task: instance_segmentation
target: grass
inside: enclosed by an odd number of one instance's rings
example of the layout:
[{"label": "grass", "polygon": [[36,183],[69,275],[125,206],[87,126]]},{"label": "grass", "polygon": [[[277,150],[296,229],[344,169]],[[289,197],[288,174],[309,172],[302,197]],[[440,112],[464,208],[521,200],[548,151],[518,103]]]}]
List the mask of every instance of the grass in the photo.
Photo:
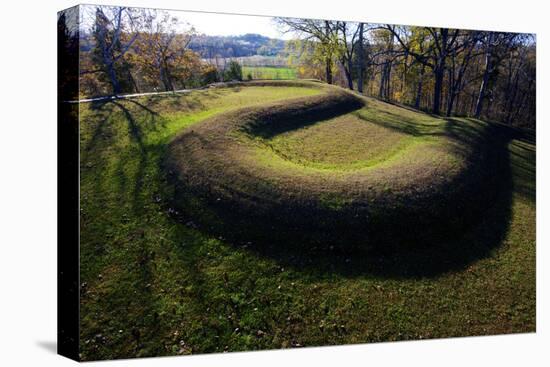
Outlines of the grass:
[{"label": "grass", "polygon": [[[535,144],[515,137],[506,143],[504,154],[508,159],[511,186],[502,191],[484,216],[461,236],[442,242],[436,251],[429,247],[406,251],[396,254],[375,251],[363,257],[335,249],[258,248],[252,243],[233,243],[200,227],[191,217],[183,222],[174,219],[173,209],[165,205],[165,193],[171,189],[160,167],[167,143],[183,129],[193,130],[204,120],[243,106],[251,106],[291,98],[317,95],[320,91],[312,88],[251,86],[193,92],[188,95],[150,97],[99,104],[83,104],[81,109],[81,357],[85,360],[231,351],[507,333],[535,331]],[[372,100],[378,111],[360,110],[349,118],[331,120],[274,138],[272,142],[277,149],[296,156],[303,153],[307,164],[347,166],[346,154],[358,161],[383,163],[387,153],[377,149],[379,139],[373,139],[373,150],[367,153],[352,147],[345,147],[322,157],[315,146],[300,147],[301,141],[330,147],[329,124],[349,128],[354,134],[338,133],[337,137],[357,144],[356,135],[367,134],[358,120],[360,116],[392,132],[380,139],[400,145],[419,139],[437,139],[437,134],[475,123],[467,120],[454,120],[447,125],[433,118]],[[338,208],[345,204],[340,197],[324,197],[327,206]]]},{"label": "grass", "polygon": [[281,80],[289,80],[296,79],[296,73],[294,69],[286,67],[264,66],[242,66],[243,77],[246,79],[250,75],[252,79],[258,79]]},{"label": "grass", "polygon": [[366,122],[357,117],[355,112],[354,114],[347,114],[296,130],[281,134],[266,142],[271,149],[286,160],[305,166],[328,170],[349,170],[372,166],[385,161],[410,145],[414,142],[414,137],[400,132]]},{"label": "grass", "polygon": [[427,124],[433,131],[419,133],[425,126],[426,115],[394,108],[393,113],[409,121],[410,127],[420,130],[418,134],[409,133],[401,126],[383,126],[376,118],[384,120],[387,112],[374,101],[359,97],[340,88],[301,82],[323,90],[320,95],[289,101],[266,104],[216,116],[203,122],[196,128],[179,135],[169,146],[166,163],[175,184],[174,206],[221,235],[231,236],[234,241],[244,240],[270,244],[274,242],[297,243],[315,242],[330,246],[334,241],[345,247],[396,246],[398,238],[407,248],[413,246],[413,242],[438,242],[441,236],[451,236],[454,231],[459,232],[489,205],[501,183],[496,178],[500,176],[507,177],[506,156],[502,153],[505,136],[491,125],[473,121],[446,120],[431,117]]}]

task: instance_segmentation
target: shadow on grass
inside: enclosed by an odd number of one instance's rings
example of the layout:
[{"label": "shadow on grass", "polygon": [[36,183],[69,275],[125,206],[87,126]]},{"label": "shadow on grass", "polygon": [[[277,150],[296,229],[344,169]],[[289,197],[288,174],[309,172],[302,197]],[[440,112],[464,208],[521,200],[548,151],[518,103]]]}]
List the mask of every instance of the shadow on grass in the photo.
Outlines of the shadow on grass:
[{"label": "shadow on grass", "polygon": [[[335,272],[343,276],[354,277],[369,274],[385,278],[413,278],[434,277],[452,271],[462,270],[472,263],[483,258],[490,256],[491,252],[500,245],[506,234],[509,226],[511,201],[512,197],[510,188],[505,188],[500,194],[493,206],[487,210],[482,220],[465,230],[464,234],[454,233],[449,233],[447,238],[442,235],[440,239],[431,243],[399,242],[389,242],[378,241],[376,246],[369,249],[339,250],[337,246],[327,248],[323,246],[315,248],[298,250],[289,243],[253,244],[250,249],[260,255],[276,259],[280,263],[298,270],[316,273]],[[388,238],[393,235],[389,233]]]},{"label": "shadow on grass", "polygon": [[[522,194],[534,201],[535,189],[535,175],[534,152],[527,144],[517,149],[509,149],[509,143],[514,139],[523,139],[522,133],[499,125],[489,124],[480,130],[478,121],[469,121],[471,125],[452,119],[447,119],[444,133],[463,144],[474,144],[470,153],[472,169],[477,171],[490,170],[486,174],[487,179],[476,183],[481,187],[478,200],[486,202],[470,212],[463,212],[469,217],[457,231],[445,230],[422,243],[400,239],[392,240],[393,233],[386,233],[386,239],[379,240],[377,245],[367,250],[338,251],[336,247],[332,249],[318,248],[303,252],[297,252],[290,244],[281,243],[274,246],[254,246],[253,250],[262,255],[274,258],[288,266],[307,271],[333,271],[345,276],[358,276],[365,273],[385,278],[411,278],[434,277],[449,272],[463,270],[476,261],[490,256],[494,250],[500,246],[508,231],[511,218],[511,211],[514,192]],[[482,176],[475,174],[469,177],[460,177],[461,180],[474,180]],[[485,164],[479,164],[481,154],[489,157]],[[450,216],[454,208],[450,207]]]},{"label": "shadow on grass", "polygon": [[[308,105],[308,97],[302,99],[303,104],[293,104],[292,108],[285,107],[281,108],[269,108],[267,115],[264,110],[261,119],[258,119],[253,123],[246,127],[246,131],[251,135],[267,139],[286,132],[318,123],[356,110],[364,107],[364,102],[351,94],[345,93],[323,95],[322,100],[313,105]],[[304,115],[304,110],[308,111]]]},{"label": "shadow on grass", "polygon": [[[105,359],[128,357],[161,355],[163,348],[154,342],[161,328],[161,316],[158,310],[157,300],[151,289],[154,278],[154,266],[155,252],[149,249],[149,241],[141,234],[133,238],[133,246],[127,253],[123,264],[110,263],[111,267],[119,268],[120,271],[111,273],[113,277],[106,280],[101,280],[103,289],[100,296],[94,292],[90,295],[84,293],[81,298],[82,323],[89,326],[83,328],[80,333],[81,355],[84,360]],[[91,314],[95,315],[92,322],[88,321]],[[107,323],[108,320],[116,320],[116,323]]]},{"label": "shadow on grass", "polygon": [[[218,231],[213,228],[204,228],[205,232],[221,235],[236,246],[244,246],[259,255],[275,259],[279,263],[301,270],[316,273],[335,272],[345,276],[357,276],[367,273],[382,277],[408,278],[415,277],[432,277],[450,271],[463,269],[476,260],[489,256],[493,250],[500,245],[508,230],[510,220],[513,190],[520,190],[527,196],[534,196],[535,188],[530,184],[534,179],[534,167],[530,163],[533,153],[527,144],[516,150],[508,150],[510,139],[522,138],[517,131],[493,124],[485,125],[473,120],[448,118],[442,128],[420,127],[414,120],[388,112],[389,116],[383,116],[384,122],[367,119],[367,121],[417,136],[426,135],[436,136],[445,135],[459,142],[457,149],[463,146],[469,149],[461,154],[468,154],[471,158],[472,169],[477,173],[459,180],[475,180],[468,185],[478,188],[475,194],[483,204],[469,212],[463,208],[454,208],[462,203],[449,203],[445,215],[452,217],[454,209],[468,216],[459,230],[431,229],[432,236],[421,241],[417,239],[408,241],[399,234],[400,229],[385,228],[377,238],[375,246],[356,246],[342,251],[338,243],[326,244],[321,236],[316,244],[304,246],[292,240],[292,233],[249,241],[245,237],[227,230]],[[148,164],[147,149],[143,142],[143,121],[151,121],[153,126],[158,113],[137,101],[127,100],[138,108],[138,113],[147,113],[148,119],[136,118],[135,111],[131,111],[128,106],[118,101],[106,102],[120,109],[128,125],[129,136],[136,146],[140,156],[133,181],[133,207],[138,212],[144,201],[139,196],[142,191],[144,172]],[[287,126],[280,125],[275,131],[268,131],[269,136],[288,130]],[[415,217],[403,219],[412,227],[415,223]],[[194,218],[178,215],[178,220],[186,222]],[[516,174],[516,179],[512,182],[512,169]],[[350,110],[356,109],[356,105],[350,104]],[[489,179],[477,182],[481,176]],[[119,170],[125,163],[121,159]],[[124,190],[127,181],[120,185]],[[428,228],[416,228],[420,232]],[[510,155],[518,156],[512,161]],[[305,123],[312,123],[310,118]]]},{"label": "shadow on grass", "polygon": [[[142,128],[134,116],[127,107],[120,103],[112,100],[112,103],[122,111],[128,124],[128,132],[131,139],[136,145],[138,149],[139,160],[133,180],[134,184],[132,188],[133,196],[132,202],[134,210],[137,213],[141,211],[142,207],[140,204],[139,196],[142,191],[145,170],[148,163],[147,160],[147,152],[143,140],[143,135]],[[126,177],[122,171],[125,169],[122,158],[118,165],[119,175],[123,180],[121,188],[126,191],[126,185],[128,181],[124,179]],[[146,107],[135,101],[131,101],[139,107],[144,109],[151,117],[153,121],[156,114]]]},{"label": "shadow on grass", "polygon": [[[442,211],[436,214],[442,217],[432,226],[426,221],[414,216],[415,210],[408,212],[405,207],[398,220],[380,226],[378,232],[364,245],[360,242],[349,247],[340,244],[337,237],[354,238],[348,231],[357,231],[355,226],[339,225],[328,241],[322,236],[304,245],[299,238],[300,227],[286,230],[281,226],[279,231],[269,230],[271,223],[268,218],[264,220],[250,219],[248,230],[242,230],[246,218],[230,218],[237,215],[231,209],[218,206],[221,212],[221,226],[209,224],[203,231],[220,236],[236,246],[242,246],[260,256],[272,258],[282,265],[321,276],[329,272],[351,277],[369,274],[385,278],[411,278],[434,277],[445,273],[464,269],[477,260],[490,256],[494,249],[500,246],[509,229],[513,196],[517,175],[513,180],[513,170],[517,173],[518,159],[512,160],[509,147],[510,140],[521,138],[516,131],[500,125],[483,123],[473,120],[448,118],[442,127],[424,131],[411,119],[400,124],[373,122],[414,135],[446,136],[456,142],[454,149],[467,158],[468,170],[442,188],[440,197],[444,204]],[[524,164],[521,174],[528,183],[534,176],[534,165]],[[194,220],[192,215],[180,214],[179,221]],[[266,229],[270,236],[259,233]],[[465,200],[453,200],[462,196]],[[449,226],[441,223],[450,222]],[[397,115],[388,120],[396,119]]]}]

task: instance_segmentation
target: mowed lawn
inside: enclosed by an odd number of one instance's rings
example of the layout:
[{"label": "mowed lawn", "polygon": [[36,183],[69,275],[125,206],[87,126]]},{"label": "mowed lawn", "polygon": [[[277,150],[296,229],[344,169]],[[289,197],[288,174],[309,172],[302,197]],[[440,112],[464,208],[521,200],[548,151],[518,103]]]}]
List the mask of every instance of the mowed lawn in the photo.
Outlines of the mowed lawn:
[{"label": "mowed lawn", "polygon": [[[166,201],[167,184],[161,164],[166,145],[181,129],[189,129],[206,118],[235,108],[318,93],[315,89],[287,87],[237,87],[199,91],[184,95],[151,97],[81,105],[81,356],[84,360],[231,351],[523,332],[535,331],[535,145],[527,140],[512,140],[507,144],[513,187],[502,193],[482,221],[460,237],[441,244],[445,255],[432,248],[422,248],[407,254],[374,254],[368,258],[334,250],[329,256],[315,250],[269,256],[258,253],[245,244],[235,245],[199,229],[193,221],[176,222]],[[343,143],[369,137],[360,124],[365,118],[382,127],[388,116],[407,115],[406,109],[373,101],[377,108],[346,119],[333,119],[274,140],[271,147],[303,159],[305,164],[325,167],[346,164],[343,157],[350,155],[370,164],[385,160],[385,153],[379,143],[402,147],[411,139],[376,129],[375,149],[368,154]],[[329,149],[331,124],[342,143],[332,154],[323,155],[323,149]],[[424,264],[439,263],[436,272],[423,271]],[[388,120],[388,128],[400,122]]]},{"label": "mowed lawn", "polygon": [[296,73],[294,69],[286,67],[262,66],[243,66],[242,68],[243,78],[247,80],[250,74],[251,79],[260,79],[279,80],[283,80],[296,79]]}]

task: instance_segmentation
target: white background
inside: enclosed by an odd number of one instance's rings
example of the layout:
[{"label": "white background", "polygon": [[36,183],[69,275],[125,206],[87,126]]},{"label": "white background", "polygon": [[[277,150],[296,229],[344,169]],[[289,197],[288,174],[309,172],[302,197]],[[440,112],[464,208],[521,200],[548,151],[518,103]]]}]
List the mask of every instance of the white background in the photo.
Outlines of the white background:
[{"label": "white background", "polygon": [[[57,0],[41,1],[10,0],[2,2],[0,25],[0,250],[0,366],[29,366],[70,365],[75,363],[55,354],[56,326],[56,11],[77,4],[73,1]],[[162,0],[113,0],[96,3],[281,16],[287,16],[469,28],[537,33],[538,68],[537,97],[538,224],[537,229],[537,334],[466,338],[413,342],[388,343],[281,351],[240,353],[106,362],[114,366],[213,366],[300,365],[332,366],[341,364],[451,366],[494,365],[503,366],[542,365],[549,362],[548,285],[549,250],[548,209],[548,149],[550,142],[547,107],[549,84],[549,51],[550,21],[543,1],[413,0],[343,0],[339,1],[303,0],[196,0],[192,1]]]}]

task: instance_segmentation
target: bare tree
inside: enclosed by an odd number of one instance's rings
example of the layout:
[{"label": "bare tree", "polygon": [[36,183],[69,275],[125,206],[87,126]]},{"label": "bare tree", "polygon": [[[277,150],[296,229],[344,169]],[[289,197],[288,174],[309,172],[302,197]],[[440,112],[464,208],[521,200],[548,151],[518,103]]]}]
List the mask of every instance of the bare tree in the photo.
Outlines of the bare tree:
[{"label": "bare tree", "polygon": [[430,27],[424,28],[429,32],[431,42],[430,47],[422,53],[417,52],[404,40],[402,32],[405,28],[392,25],[386,25],[386,29],[390,30],[406,53],[412,56],[420,63],[432,69],[434,78],[433,104],[432,109],[433,113],[438,114],[440,113],[442,91],[445,72],[449,55],[458,53],[464,46],[458,42],[460,32],[458,29],[453,30],[446,28],[436,28]]},{"label": "bare tree", "polygon": [[484,50],[484,68],[483,75],[480,86],[474,116],[478,119],[481,115],[483,105],[486,95],[490,78],[496,71],[512,43],[514,39],[517,35],[512,33],[488,32],[484,32],[480,40]]},{"label": "bare tree", "polygon": [[139,36],[139,30],[144,13],[143,9],[123,7],[97,6],[95,11],[94,36],[96,44],[96,55],[99,59],[103,70],[107,75],[115,95],[121,92],[120,82],[117,73],[117,65]]},{"label": "bare tree", "polygon": [[359,31],[358,38],[358,77],[357,88],[359,93],[363,94],[363,83],[364,85],[363,79],[365,71],[365,61],[364,38],[364,23],[360,23],[358,29],[359,27],[358,33]]},{"label": "bare tree", "polygon": [[353,61],[355,50],[357,43],[356,41],[363,26],[357,26],[353,30],[353,25],[346,22],[337,22],[338,39],[337,40],[340,46],[339,51],[340,61],[344,70],[349,90],[354,90],[353,81]]},{"label": "bare tree", "polygon": [[474,51],[479,40],[479,36],[480,32],[474,31],[463,33],[462,48],[462,55],[459,54],[455,48],[451,53],[450,58],[450,66],[448,69],[448,81],[449,85],[448,89],[447,108],[446,116],[451,116],[455,103],[460,93],[465,85],[464,77],[470,61],[477,55]]}]

